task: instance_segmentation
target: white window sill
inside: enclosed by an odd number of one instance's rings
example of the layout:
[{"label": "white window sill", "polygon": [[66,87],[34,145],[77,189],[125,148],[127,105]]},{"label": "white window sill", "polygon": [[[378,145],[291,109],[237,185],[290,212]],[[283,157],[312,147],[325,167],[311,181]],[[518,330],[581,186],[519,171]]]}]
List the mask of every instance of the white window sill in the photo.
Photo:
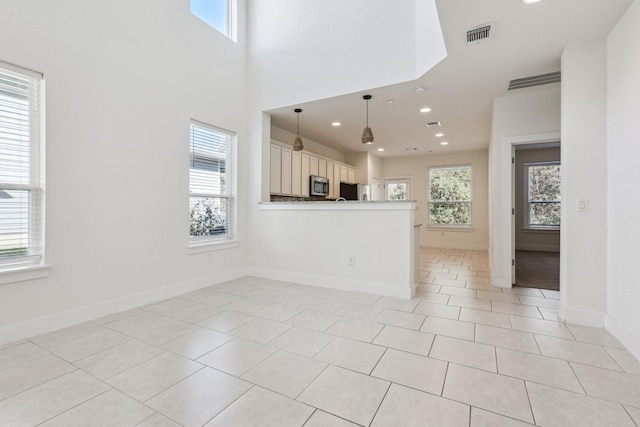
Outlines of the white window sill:
[{"label": "white window sill", "polygon": [[34,266],[29,266],[6,269],[0,269],[0,285],[44,278],[49,276],[51,266],[47,265],[32,265]]},{"label": "white window sill", "polygon": [[209,242],[205,242],[198,244],[190,245],[187,249],[187,254],[189,255],[202,253],[228,249],[238,247],[240,242],[237,240],[233,240],[229,241],[225,240],[226,241]]},{"label": "white window sill", "polygon": [[476,229],[471,226],[452,226],[432,225],[428,225],[427,224],[426,229],[430,231],[438,231],[461,232],[474,232],[475,230]]}]

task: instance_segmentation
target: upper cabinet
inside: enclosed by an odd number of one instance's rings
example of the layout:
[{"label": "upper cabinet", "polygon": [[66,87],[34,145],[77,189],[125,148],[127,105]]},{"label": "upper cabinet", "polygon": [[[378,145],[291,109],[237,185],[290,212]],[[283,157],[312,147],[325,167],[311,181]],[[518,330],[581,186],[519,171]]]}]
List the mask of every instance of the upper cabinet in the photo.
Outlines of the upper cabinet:
[{"label": "upper cabinet", "polygon": [[355,183],[355,170],[353,166],[344,164],[303,151],[297,152],[293,151],[290,146],[275,141],[271,143],[270,156],[270,193],[276,195],[303,197],[309,197],[309,176],[315,175],[328,178],[330,183],[328,197],[332,199],[339,197],[340,182]]}]

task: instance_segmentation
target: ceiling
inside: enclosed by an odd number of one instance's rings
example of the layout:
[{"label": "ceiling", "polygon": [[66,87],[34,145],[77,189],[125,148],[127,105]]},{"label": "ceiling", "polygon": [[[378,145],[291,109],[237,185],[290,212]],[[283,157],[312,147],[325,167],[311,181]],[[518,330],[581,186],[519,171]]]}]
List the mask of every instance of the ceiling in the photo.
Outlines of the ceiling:
[{"label": "ceiling", "polygon": [[[582,0],[547,0],[531,5],[524,5],[521,0],[436,0],[448,56],[441,62],[417,80],[326,99],[270,110],[272,125],[296,133],[296,115],[293,108],[300,108],[300,136],[343,152],[368,152],[384,157],[391,157],[485,149],[489,147],[493,98],[507,94],[508,81],[560,70],[560,57],[564,47],[573,43],[603,40],[633,0],[586,1]],[[466,33],[470,28],[493,22],[490,39],[476,44],[466,45]],[[373,145],[362,144],[360,140],[365,123],[366,104],[362,97],[365,93],[372,95],[369,105],[369,124],[375,136]],[[442,126],[426,128],[425,122],[441,121]],[[419,113],[421,107],[431,107],[431,112]],[[338,120],[342,125],[336,128],[330,124]],[[442,132],[444,137],[434,137],[437,132]],[[418,86],[424,88],[423,93],[417,93]],[[443,141],[449,142],[446,147],[439,144]]]}]

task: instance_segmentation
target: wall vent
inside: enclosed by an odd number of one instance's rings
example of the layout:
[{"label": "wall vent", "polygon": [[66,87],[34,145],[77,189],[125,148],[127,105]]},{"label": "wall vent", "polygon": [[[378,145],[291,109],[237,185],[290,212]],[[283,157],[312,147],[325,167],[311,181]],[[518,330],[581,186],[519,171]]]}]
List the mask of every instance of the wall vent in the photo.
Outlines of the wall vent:
[{"label": "wall vent", "polygon": [[525,88],[560,82],[561,80],[561,71],[528,77],[511,80],[509,82],[508,90],[511,90]]},{"label": "wall vent", "polygon": [[493,25],[492,23],[488,24],[484,24],[480,26],[475,27],[466,32],[466,36],[467,44],[476,44],[490,39],[490,35]]}]

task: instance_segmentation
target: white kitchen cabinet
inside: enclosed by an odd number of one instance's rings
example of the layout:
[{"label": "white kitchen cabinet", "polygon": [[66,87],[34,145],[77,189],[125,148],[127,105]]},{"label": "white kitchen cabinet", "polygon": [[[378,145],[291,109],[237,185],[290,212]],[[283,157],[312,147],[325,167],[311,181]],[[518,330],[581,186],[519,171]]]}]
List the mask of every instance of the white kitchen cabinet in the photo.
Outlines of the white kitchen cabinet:
[{"label": "white kitchen cabinet", "polygon": [[340,165],[336,164],[335,163],[334,168],[333,181],[330,183],[333,188],[334,199],[340,197],[340,174],[341,169]]},{"label": "white kitchen cabinet", "polygon": [[306,197],[310,195],[309,191],[310,161],[310,156],[306,154],[301,154],[301,196]]},{"label": "white kitchen cabinet", "polygon": [[281,180],[281,194],[286,195],[291,195],[292,177],[292,150],[282,147],[282,151]]},{"label": "white kitchen cabinet", "polygon": [[352,184],[354,184],[356,183],[355,170],[354,168],[348,168],[348,182]]},{"label": "white kitchen cabinet", "polygon": [[301,160],[301,153],[296,151],[292,151],[291,180],[291,196],[301,196],[302,179],[301,168],[302,165]]},{"label": "white kitchen cabinet", "polygon": [[317,176],[319,171],[319,159],[316,157],[310,156],[310,175],[314,175]]},{"label": "white kitchen cabinet", "polygon": [[349,182],[348,177],[348,170],[347,166],[343,165],[341,165],[340,168],[340,181],[343,182],[347,183]]},{"label": "white kitchen cabinet", "polygon": [[326,164],[326,176],[329,180],[329,186],[328,197],[330,198],[334,198],[338,197],[335,194],[334,190],[335,188],[333,184],[334,176],[334,163],[332,162],[327,161]]},{"label": "white kitchen cabinet", "polygon": [[319,159],[318,162],[318,176],[320,176],[326,178],[327,178],[327,161],[324,159]]},{"label": "white kitchen cabinet", "polygon": [[273,194],[280,194],[281,190],[281,172],[282,166],[281,155],[282,149],[279,145],[271,144],[270,157],[270,192]]}]

